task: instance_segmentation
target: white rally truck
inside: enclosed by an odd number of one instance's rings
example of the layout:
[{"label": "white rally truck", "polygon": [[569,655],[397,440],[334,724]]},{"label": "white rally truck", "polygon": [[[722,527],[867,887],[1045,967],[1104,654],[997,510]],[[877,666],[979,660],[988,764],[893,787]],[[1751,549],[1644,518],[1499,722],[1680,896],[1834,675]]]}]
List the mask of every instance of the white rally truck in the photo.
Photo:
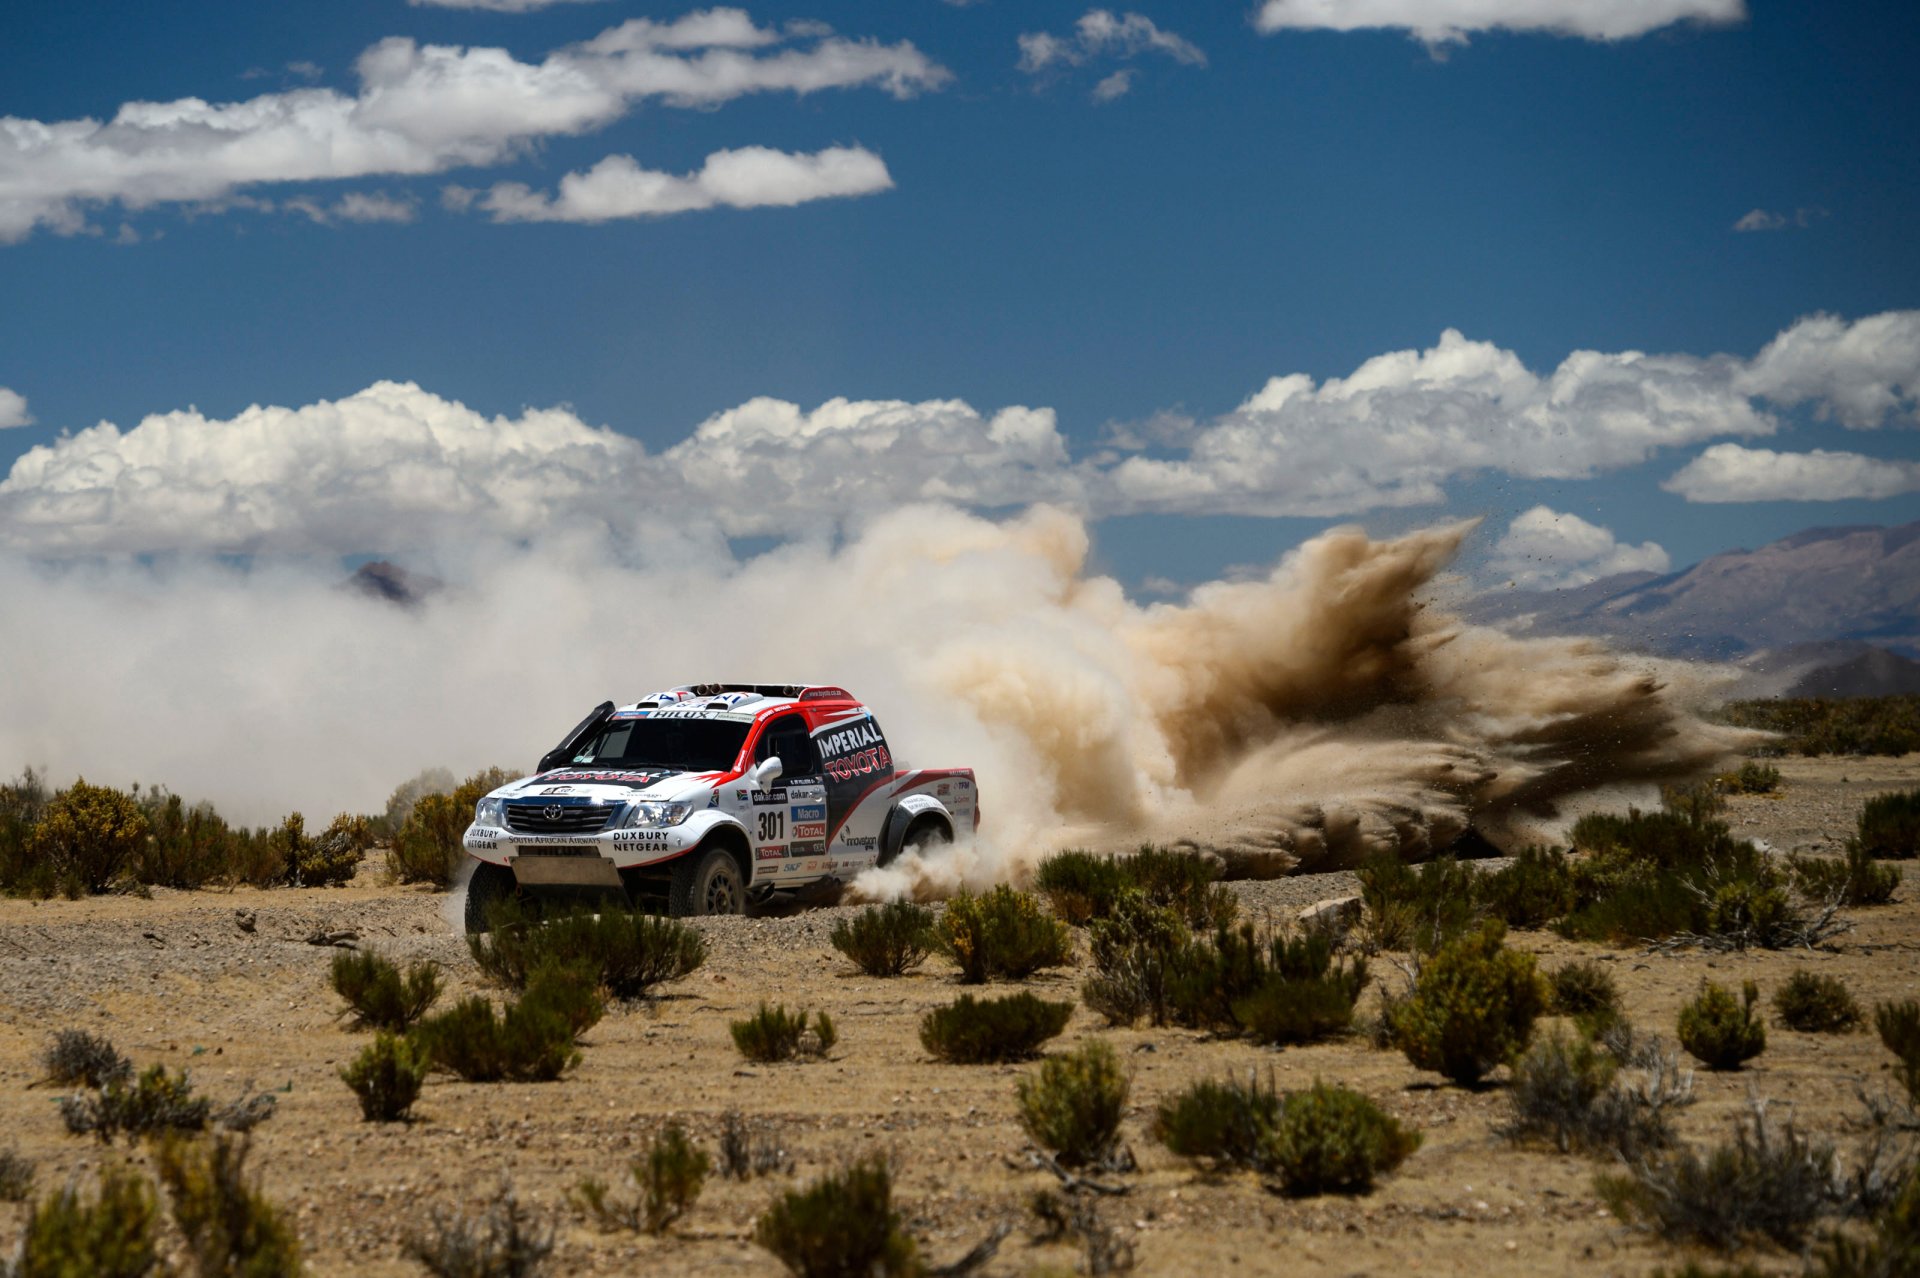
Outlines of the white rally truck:
[{"label": "white rally truck", "polygon": [[624,706],[603,702],[543,758],[535,774],[497,789],[480,800],[462,843],[474,862],[464,911],[468,931],[485,931],[489,909],[505,897],[624,895],[635,905],[662,899],[675,916],[735,913],[776,891],[843,882],[910,849],[944,841],[977,828],[980,816],[975,778],[970,769],[902,770],[871,712],[842,688],[820,685],[701,684],[676,687]]}]

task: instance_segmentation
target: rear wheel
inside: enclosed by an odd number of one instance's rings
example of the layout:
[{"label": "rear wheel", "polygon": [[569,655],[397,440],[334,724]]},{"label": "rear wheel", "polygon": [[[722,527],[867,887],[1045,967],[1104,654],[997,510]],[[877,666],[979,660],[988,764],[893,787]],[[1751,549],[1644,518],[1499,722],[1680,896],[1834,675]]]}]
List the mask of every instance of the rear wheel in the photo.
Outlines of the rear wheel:
[{"label": "rear wheel", "polygon": [[468,884],[465,906],[465,928],[468,933],[482,933],[490,930],[488,913],[496,903],[513,897],[518,890],[516,877],[508,867],[482,861],[476,863],[474,872]]},{"label": "rear wheel", "polygon": [[901,854],[912,852],[925,856],[940,848],[951,844],[952,840],[947,828],[943,822],[933,817],[922,817],[911,824],[899,847],[892,855],[883,855],[878,863],[883,866],[889,864]]},{"label": "rear wheel", "polygon": [[746,900],[746,884],[738,863],[725,847],[709,846],[692,852],[672,862],[669,889],[669,914],[676,917],[743,914]]}]

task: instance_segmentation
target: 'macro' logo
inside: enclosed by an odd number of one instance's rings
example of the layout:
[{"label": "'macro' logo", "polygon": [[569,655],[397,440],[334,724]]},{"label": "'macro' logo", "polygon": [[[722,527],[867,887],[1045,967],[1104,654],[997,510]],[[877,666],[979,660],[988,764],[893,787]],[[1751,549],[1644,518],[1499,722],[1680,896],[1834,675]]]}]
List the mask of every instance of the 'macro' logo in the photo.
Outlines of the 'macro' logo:
[{"label": "'macro' logo", "polygon": [[881,745],[881,738],[870,721],[830,734],[819,739],[818,746],[822,759],[832,759],[862,748]]}]

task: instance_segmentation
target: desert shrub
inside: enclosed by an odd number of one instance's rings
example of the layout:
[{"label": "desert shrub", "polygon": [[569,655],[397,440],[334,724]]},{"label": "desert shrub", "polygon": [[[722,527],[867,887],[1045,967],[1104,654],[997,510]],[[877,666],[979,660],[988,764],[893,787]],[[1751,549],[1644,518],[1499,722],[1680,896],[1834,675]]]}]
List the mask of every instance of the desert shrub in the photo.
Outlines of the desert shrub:
[{"label": "desert shrub", "polygon": [[1686,821],[1696,827],[1703,827],[1723,815],[1727,806],[1724,793],[1715,781],[1691,781],[1662,784],[1659,788],[1662,810]]},{"label": "desert shrub", "polygon": [[1345,1088],[1316,1080],[1309,1090],[1288,1094],[1269,1142],[1271,1166],[1283,1191],[1293,1196],[1367,1192],[1376,1177],[1396,1169],[1422,1142],[1419,1133],[1406,1129],[1366,1097]]},{"label": "desert shrub", "polygon": [[1803,896],[1816,901],[1834,901],[1851,906],[1868,906],[1888,903],[1903,879],[1898,867],[1877,863],[1857,839],[1850,839],[1840,859],[1792,856],[1788,858],[1789,872],[1796,888]]},{"label": "desert shrub", "polygon": [[1115,902],[1108,918],[1093,920],[1087,931],[1095,973],[1084,981],[1081,993],[1089,1008],[1115,1025],[1130,1025],[1145,1015],[1156,1024],[1165,1024],[1169,1017],[1168,988],[1178,962],[1192,940],[1185,924],[1173,910],[1151,904],[1138,888],[1129,888]]},{"label": "desert shrub", "polygon": [[1920,789],[1876,795],[1866,801],[1859,816],[1855,838],[1868,857],[1879,859],[1911,859],[1920,854]]},{"label": "desert shrub", "polygon": [[146,819],[132,795],[109,787],[93,786],[80,779],[70,788],[55,794],[30,835],[29,856],[44,862],[54,882],[67,892],[104,892],[146,843],[148,828]]},{"label": "desert shrub", "polygon": [[446,768],[431,768],[425,770],[396,787],[387,801],[383,813],[377,820],[383,835],[389,838],[405,824],[414,807],[422,797],[431,794],[451,795],[459,783]]},{"label": "desert shrub", "polygon": [[1491,922],[1444,946],[1423,964],[1412,994],[1391,1007],[1390,1022],[1395,1043],[1418,1068],[1435,1070],[1457,1082],[1472,1086],[1495,1067],[1513,1060],[1526,1048],[1534,1022],[1547,1005],[1548,991],[1531,955],[1503,948],[1504,926]]},{"label": "desert shrub", "polygon": [[199,1142],[175,1137],[160,1142],[156,1158],[158,1177],[169,1193],[173,1218],[183,1235],[199,1278],[282,1278],[300,1273],[300,1247],[293,1222],[268,1200],[246,1173],[247,1142],[220,1137]]},{"label": "desert shrub", "polygon": [[661,1236],[690,1209],[698,1198],[712,1164],[708,1155],[693,1144],[680,1124],[669,1124],[651,1143],[645,1156],[629,1165],[629,1175],[639,1189],[639,1198],[631,1203],[614,1199],[606,1183],[592,1177],[581,1180],[571,1194],[572,1199],[605,1229],[624,1228]]},{"label": "desert shrub", "polygon": [[729,1110],[723,1116],[718,1145],[721,1173],[729,1178],[744,1181],[763,1175],[792,1170],[792,1160],[778,1141],[737,1110]]},{"label": "desert shrub", "polygon": [[1478,916],[1474,890],[1475,873],[1450,856],[1441,856],[1417,866],[1409,865],[1394,853],[1383,851],[1368,857],[1355,871],[1368,921],[1369,939],[1376,948],[1428,952],[1468,929]]},{"label": "desert shrub", "polygon": [[738,1049],[748,1060],[767,1063],[793,1059],[801,1055],[824,1057],[837,1042],[837,1032],[829,1016],[823,1011],[813,1016],[809,1026],[809,1012],[804,1009],[796,1013],[788,1013],[783,1006],[762,1002],[755,1013],[746,1019],[729,1023],[730,1033]]},{"label": "desert shrub", "polygon": [[1072,961],[1071,933],[1066,924],[1046,912],[1034,895],[1003,884],[978,895],[963,891],[948,901],[936,925],[935,936],[940,948],[959,965],[964,983],[981,983],[993,978],[1020,980],[1043,968],[1063,966]]},{"label": "desert shrub", "polygon": [[919,965],[925,960],[933,943],[933,914],[925,907],[902,901],[867,908],[852,918],[838,920],[830,935],[830,943],[867,975],[881,977],[898,976]]},{"label": "desert shrub", "polygon": [[[1032,1240],[1037,1244],[1067,1242],[1079,1244],[1081,1256],[1076,1272],[1089,1275],[1113,1275],[1132,1271],[1136,1259],[1133,1246],[1126,1236],[1106,1222],[1091,1196],[1077,1193],[1060,1194],[1046,1189],[1035,1191],[1028,1199],[1028,1207],[1038,1228]],[[1059,1271],[1041,1268],[1033,1273],[1056,1278]],[[957,1266],[945,1272],[956,1272]]]},{"label": "desert shrub", "polygon": [[342,950],[333,957],[330,975],[332,989],[345,1001],[355,1027],[404,1032],[426,1013],[442,992],[438,966],[430,961],[411,962],[404,976],[393,961],[372,951]]},{"label": "desert shrub", "polygon": [[1711,981],[1703,981],[1700,993],[1680,1010],[1678,1022],[1678,1039],[1687,1052],[1713,1070],[1733,1070],[1765,1049],[1765,1022],[1753,1012],[1758,999],[1758,987],[1752,980],[1744,983],[1742,997],[1738,1002],[1727,989]]},{"label": "desert shrub", "polygon": [[296,881],[299,866],[311,856],[311,840],[306,832],[304,815],[298,812],[287,814],[280,825],[267,833],[266,842],[272,858],[280,868],[274,881],[291,883]]},{"label": "desert shrub", "polygon": [[951,1005],[928,1011],[920,1023],[920,1039],[925,1049],[937,1059],[950,1063],[989,1063],[1026,1060],[1039,1053],[1041,1045],[1063,1031],[1074,1010],[1073,1002],[1046,1002],[1026,991],[1008,997],[975,1000],[972,995],[963,995]]},{"label": "desert shrub", "polygon": [[1189,927],[1204,928],[1231,921],[1239,908],[1233,893],[1217,885],[1218,868],[1211,859],[1195,854],[1143,844],[1135,853],[1113,856],[1077,850],[1062,851],[1044,859],[1036,871],[1034,885],[1058,916],[1075,926],[1113,917],[1123,895],[1135,891],[1150,905],[1174,911]]},{"label": "desert shrub", "polygon": [[1791,1030],[1808,1033],[1843,1033],[1859,1028],[1864,1022],[1864,1014],[1843,981],[1837,977],[1818,975],[1802,970],[1796,972],[1776,992],[1772,1001],[1780,1023]]},{"label": "desert shrub", "polygon": [[1920,1169],[1908,1166],[1903,1184],[1891,1200],[1872,1212],[1870,1235],[1859,1239],[1838,1235],[1830,1236],[1815,1265],[1808,1271],[1809,1278],[1906,1278],[1920,1272]]},{"label": "desert shrub", "polygon": [[35,1204],[30,1210],[9,1274],[19,1278],[140,1278],[164,1272],[159,1250],[157,1200],[151,1184],[133,1169],[102,1167],[96,1196],[88,1200],[71,1184]]},{"label": "desert shrub", "polygon": [[1765,794],[1774,792],[1780,784],[1781,774],[1777,768],[1754,760],[1750,760],[1743,763],[1739,769],[1725,773],[1714,779],[1722,793],[1735,794]]},{"label": "desert shrub", "polygon": [[10,1149],[0,1151],[0,1202],[26,1202],[30,1196],[36,1173],[34,1163]]},{"label": "desert shrub", "polygon": [[363,855],[374,845],[376,837],[370,820],[364,816],[343,813],[336,816],[322,833],[304,842],[290,865],[290,881],[297,886],[320,886],[346,882],[352,878]]},{"label": "desert shrub", "polygon": [[92,1134],[109,1143],[118,1135],[125,1134],[130,1138],[169,1130],[196,1131],[205,1129],[211,1112],[211,1100],[193,1094],[191,1083],[186,1074],[170,1074],[162,1065],[154,1065],[132,1080],[125,1076],[110,1079],[91,1095],[62,1096],[59,1103],[62,1117],[70,1134]]},{"label": "desert shrub", "polygon": [[1066,1165],[1097,1165],[1111,1159],[1130,1089],[1130,1080],[1110,1045],[1094,1039],[1073,1053],[1046,1058],[1037,1073],[1019,1079],[1016,1087],[1017,1109],[1023,1129],[1041,1147],[1051,1151]]},{"label": "desert shrub", "polygon": [[1584,1036],[1567,1037],[1557,1032],[1533,1045],[1513,1066],[1513,1078],[1507,1093],[1510,1114],[1502,1132],[1513,1141],[1545,1140],[1562,1150],[1605,1151],[1629,1158],[1667,1145],[1673,1140],[1668,1110],[1691,1101],[1691,1075],[1680,1076],[1672,1059],[1642,1060],[1650,1068],[1647,1078],[1629,1081],[1619,1075],[1620,1061]]},{"label": "desert shrub", "polygon": [[188,806],[180,797],[156,786],[137,798],[149,828],[149,837],[130,863],[131,876],[141,884],[191,890],[231,877],[236,834],[207,802]]},{"label": "desert shrub", "polygon": [[683,978],[705,962],[706,944],[698,931],[677,920],[609,907],[596,914],[579,911],[531,921],[513,900],[497,902],[489,913],[490,931],[468,935],[469,950],[484,974],[505,987],[524,990],[532,973],[545,962],[595,974],[597,983],[612,999],[644,998],[655,985]]},{"label": "desert shrub", "polygon": [[1875,1027],[1882,1042],[1899,1060],[1897,1074],[1912,1103],[1920,1106],[1920,1002],[1905,1000],[1880,1004],[1875,1008]]},{"label": "desert shrub", "polygon": [[1759,1236],[1784,1246],[1797,1246],[1820,1215],[1833,1204],[1834,1147],[1799,1136],[1790,1119],[1775,1124],[1767,1115],[1765,1103],[1755,1100],[1749,1113],[1737,1121],[1734,1143],[1713,1148],[1704,1157],[1688,1147],[1651,1159],[1629,1160],[1626,1174],[1597,1177],[1596,1187],[1616,1217],[1674,1240],[1696,1241],[1720,1249],[1730,1249]]},{"label": "desert shrub", "polygon": [[797,1278],[840,1278],[845,1275],[860,1275],[864,1278],[902,1278],[922,1272],[912,1239],[906,1234],[891,1199],[891,1172],[884,1161],[876,1157],[822,1177],[804,1189],[784,1192],[756,1222],[753,1241],[774,1254]]},{"label": "desert shrub", "polygon": [[358,1097],[364,1121],[372,1122],[410,1121],[412,1107],[418,1098],[431,1064],[429,1057],[413,1040],[383,1031],[359,1053],[351,1064],[339,1071],[342,1079]]},{"label": "desert shrub", "polygon": [[1784,734],[1784,739],[1775,750],[1809,756],[1832,754],[1857,755],[1898,755],[1920,750],[1920,696],[1908,694],[1884,697],[1769,699],[1730,703],[1722,708],[1721,715],[1732,724]]},{"label": "desert shrub", "polygon": [[412,805],[406,819],[393,833],[387,856],[389,873],[401,883],[425,882],[443,888],[451,885],[464,855],[461,840],[471,818],[471,806],[463,807],[449,794],[424,794]]},{"label": "desert shrub", "polygon": [[1525,847],[1503,869],[1474,876],[1474,895],[1487,915],[1503,920],[1509,927],[1530,930],[1542,928],[1572,911],[1576,903],[1573,874],[1565,853],[1558,848]]},{"label": "desert shrub", "polygon": [[127,1079],[132,1073],[132,1063],[107,1039],[83,1030],[67,1029],[57,1032],[41,1056],[46,1081],[61,1085],[81,1085],[98,1089],[111,1081]]},{"label": "desert shrub", "polygon": [[1116,857],[1082,850],[1064,850],[1045,857],[1036,868],[1033,886],[1046,900],[1057,916],[1074,926],[1084,926],[1092,921],[1111,916],[1115,900],[1126,887],[1135,886]]},{"label": "desert shrub", "polygon": [[1352,1022],[1354,1006],[1367,980],[1367,966],[1363,957],[1334,962],[1332,937],[1320,930],[1293,936],[1276,935],[1268,940],[1266,960],[1252,991],[1231,1002],[1232,1017],[1254,1040],[1268,1044],[1307,1043],[1348,1029]]},{"label": "desert shrub", "polygon": [[277,1098],[272,1092],[253,1092],[251,1082],[243,1086],[236,1100],[211,1108],[210,1119],[213,1126],[225,1131],[244,1134],[273,1116],[277,1110]]},{"label": "desert shrub", "polygon": [[1243,1167],[1268,1170],[1269,1144],[1284,1102],[1269,1080],[1264,1088],[1254,1074],[1245,1082],[1204,1080],[1160,1102],[1150,1125],[1150,1136],[1178,1156],[1205,1160],[1218,1167]]},{"label": "desert shrub", "polygon": [[31,833],[39,822],[51,797],[42,776],[28,767],[17,779],[0,783],[0,891],[49,893],[52,889],[51,878],[31,854]]},{"label": "desert shrub", "polygon": [[485,997],[471,996],[419,1022],[413,1034],[433,1067],[472,1082],[512,1081],[521,1082],[553,1081],[580,1060],[573,1030],[566,1017],[536,997],[524,996],[497,1013]]},{"label": "desert shrub", "polygon": [[1548,974],[1550,996],[1549,1009],[1553,1014],[1572,1018],[1583,1032],[1591,1036],[1621,1015],[1619,990],[1609,970],[1597,960],[1583,960],[1565,964]]},{"label": "desert shrub", "polygon": [[541,1272],[554,1249],[554,1230],[521,1204],[511,1191],[504,1188],[486,1208],[475,1213],[434,1211],[426,1229],[406,1236],[402,1244],[402,1251],[438,1278],[531,1278]]},{"label": "desert shrub", "polygon": [[288,873],[287,851],[289,844],[285,829],[234,830],[228,845],[229,866],[225,878],[229,881],[257,887],[270,887],[285,883]]},{"label": "desert shrub", "polygon": [[584,1034],[604,1017],[608,1005],[600,991],[591,968],[583,964],[569,965],[550,959],[537,966],[529,978],[522,999],[561,1017],[575,1037]]}]

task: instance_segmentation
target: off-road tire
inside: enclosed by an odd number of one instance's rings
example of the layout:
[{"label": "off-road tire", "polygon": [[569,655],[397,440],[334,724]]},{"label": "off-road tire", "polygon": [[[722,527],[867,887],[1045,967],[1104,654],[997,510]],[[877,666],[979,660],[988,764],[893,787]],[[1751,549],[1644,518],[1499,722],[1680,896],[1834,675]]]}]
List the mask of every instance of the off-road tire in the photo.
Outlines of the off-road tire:
[{"label": "off-road tire", "polygon": [[883,867],[890,864],[900,856],[909,851],[916,851],[925,854],[937,847],[951,844],[952,840],[943,822],[936,817],[924,816],[913,821],[898,847],[890,854],[883,854],[876,864]]},{"label": "off-road tire", "polygon": [[724,847],[710,845],[696,849],[671,863],[668,906],[670,916],[681,917],[744,913],[748,885],[735,857]]},{"label": "off-road tire", "polygon": [[518,891],[517,880],[509,867],[479,861],[467,886],[464,917],[466,933],[483,933],[490,930],[488,912],[495,903],[513,897]]}]

